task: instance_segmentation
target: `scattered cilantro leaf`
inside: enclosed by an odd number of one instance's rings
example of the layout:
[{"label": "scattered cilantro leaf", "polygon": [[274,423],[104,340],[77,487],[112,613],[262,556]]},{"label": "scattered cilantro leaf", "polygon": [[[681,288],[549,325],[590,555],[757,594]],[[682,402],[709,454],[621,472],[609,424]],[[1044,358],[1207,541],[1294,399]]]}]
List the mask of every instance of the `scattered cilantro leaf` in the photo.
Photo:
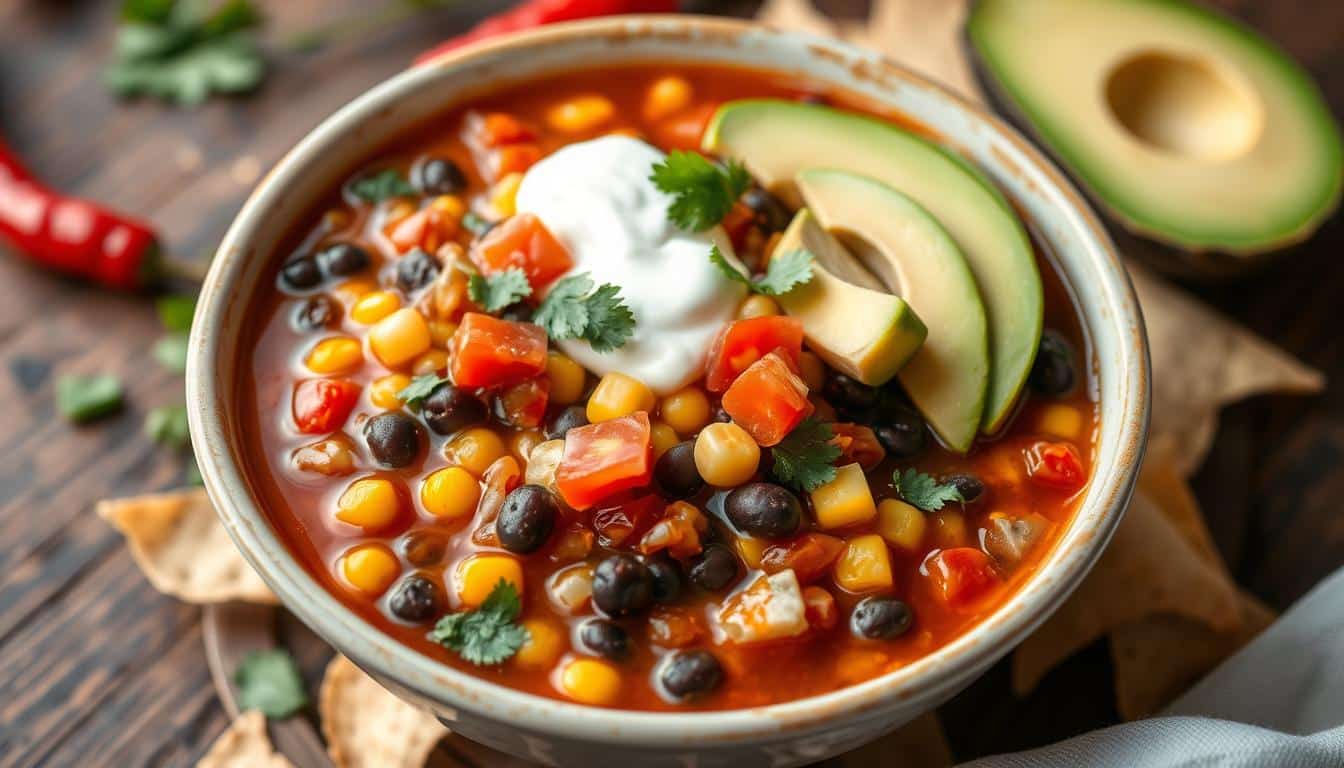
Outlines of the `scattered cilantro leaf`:
[{"label": "scattered cilantro leaf", "polygon": [[109,373],[89,376],[64,375],[56,381],[55,400],[57,408],[64,417],[73,423],[85,423],[113,413],[120,409],[123,403],[124,391],[122,383]]},{"label": "scattered cilantro leaf", "polygon": [[544,328],[552,340],[576,338],[584,339],[600,354],[623,346],[633,333],[635,322],[633,314],[620,296],[618,286],[607,284],[595,287],[592,279],[585,273],[564,278],[554,285],[534,314],[533,321]]},{"label": "scattered cilantro leaf", "polygon": [[257,709],[270,719],[281,719],[294,714],[307,705],[308,698],[300,673],[293,659],[287,651],[278,648],[251,652],[244,658],[235,672],[234,678],[239,690],[239,706],[243,709]]},{"label": "scattered cilantro leaf", "polygon": [[156,301],[156,307],[161,324],[166,330],[185,333],[190,330],[196,306],[196,298],[187,296],[163,296]]},{"label": "scattered cilantro leaf", "polygon": [[462,215],[461,226],[477,237],[481,237],[487,232],[495,226],[496,222],[493,222],[471,211],[468,211]]},{"label": "scattered cilantro leaf", "polygon": [[926,512],[941,510],[949,502],[964,503],[964,499],[959,489],[952,483],[940,483],[932,477],[912,469],[893,472],[893,481],[896,491],[904,501]]},{"label": "scattered cilantro leaf", "polygon": [[188,350],[188,336],[184,333],[171,333],[160,338],[153,346],[152,353],[155,359],[166,369],[172,372],[180,374],[185,373]]},{"label": "scattered cilantro leaf", "polygon": [[771,449],[773,460],[772,476],[778,481],[797,490],[811,491],[835,478],[836,470],[833,463],[841,454],[841,449],[833,443],[834,433],[828,425],[814,418],[809,417],[800,423],[778,444]]},{"label": "scattered cilantro leaf", "polygon": [[406,406],[414,408],[419,406],[440,384],[450,381],[433,373],[429,373],[414,378],[411,383],[397,393],[396,397],[403,402]]},{"label": "scattered cilantro leaf", "polygon": [[478,609],[447,615],[441,618],[427,636],[431,641],[436,642],[458,653],[464,660],[477,665],[494,665],[512,657],[528,639],[528,631],[516,622],[521,610],[521,601],[515,587],[502,578]]},{"label": "scattered cilantro leaf", "polygon": [[725,276],[748,287],[751,291],[770,296],[779,296],[787,293],[797,286],[809,282],[813,277],[812,264],[814,257],[810,252],[800,249],[786,252],[773,257],[768,264],[766,273],[762,277],[756,278],[749,277],[728,261],[716,245],[711,247],[709,259]]},{"label": "scattered cilantro leaf", "polygon": [[682,228],[697,231],[707,230],[719,224],[751,183],[750,176],[742,165],[733,159],[722,165],[715,164],[696,152],[678,150],[669,154],[663,162],[654,164],[650,179],[659,190],[674,196],[674,200],[668,211],[668,218]]},{"label": "scattered cilantro leaf", "polygon": [[156,443],[172,448],[181,449],[190,446],[187,410],[185,406],[163,406],[153,409],[147,414],[144,425],[145,434]]},{"label": "scattered cilantro leaf", "polygon": [[361,178],[350,184],[350,192],[356,197],[367,202],[376,203],[392,197],[409,196],[415,194],[415,189],[405,177],[398,171],[390,168]]},{"label": "scattered cilantro leaf", "polygon": [[468,281],[468,294],[471,300],[480,306],[487,312],[497,312],[530,295],[532,290],[525,273],[516,266],[492,275],[471,274]]}]

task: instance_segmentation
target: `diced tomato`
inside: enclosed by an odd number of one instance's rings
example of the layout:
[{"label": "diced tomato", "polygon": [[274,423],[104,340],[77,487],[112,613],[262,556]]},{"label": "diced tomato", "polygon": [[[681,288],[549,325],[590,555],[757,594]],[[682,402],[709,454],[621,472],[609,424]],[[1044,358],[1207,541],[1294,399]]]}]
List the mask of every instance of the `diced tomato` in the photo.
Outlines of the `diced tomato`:
[{"label": "diced tomato", "polygon": [[425,208],[387,228],[385,233],[400,253],[404,253],[418,247],[430,253],[435,252],[456,233],[457,225],[456,220],[433,208]]},{"label": "diced tomato", "polygon": [[878,440],[874,432],[870,427],[851,423],[832,423],[831,427],[834,437],[830,442],[840,448],[841,456],[836,463],[840,466],[852,463],[859,463],[866,472],[875,469],[886,457],[885,449]]},{"label": "diced tomato", "polygon": [[524,172],[541,159],[543,153],[540,147],[535,144],[518,144],[498,148],[494,151],[491,162],[493,173],[493,178],[498,179],[515,172]]},{"label": "diced tomato", "polygon": [[494,401],[495,416],[501,421],[519,429],[534,429],[540,426],[544,419],[548,403],[550,388],[550,380],[543,375],[519,383],[506,388],[499,392]]},{"label": "diced tomato", "polygon": [[1038,442],[1025,452],[1025,456],[1029,475],[1034,482],[1048,487],[1066,490],[1077,490],[1086,483],[1086,475],[1080,455],[1072,443],[1062,442]]},{"label": "diced tomato", "polygon": [[586,509],[603,499],[625,490],[647,486],[651,479],[653,465],[650,422],[647,413],[641,411],[627,416],[569,430],[565,437],[565,447],[556,475],[556,487],[566,502],[575,509]]},{"label": "diced tomato", "polygon": [[654,128],[659,144],[666,149],[699,150],[704,132],[710,120],[720,105],[716,101],[693,107],[678,114],[669,120],[661,122]]},{"label": "diced tomato", "polygon": [[954,610],[961,611],[973,608],[991,590],[1000,584],[1000,578],[994,570],[989,557],[979,549],[970,546],[938,551],[924,561],[923,570],[929,580],[934,596]]},{"label": "diced tomato", "polygon": [[633,543],[657,522],[667,503],[655,494],[640,494],[606,501],[593,512],[592,525],[602,546],[617,547],[628,542]]},{"label": "diced tomato", "polygon": [[799,376],[793,372],[780,355],[771,352],[753,364],[736,378],[722,397],[722,406],[735,423],[744,428],[759,445],[767,447],[776,445],[804,419],[812,413],[815,407],[807,398],[808,388]]},{"label": "diced tomato", "polygon": [[328,434],[340,428],[351,413],[360,395],[361,387],[352,381],[341,379],[309,379],[299,382],[295,389],[293,397],[293,416],[299,431],[308,434]]},{"label": "diced tomato", "polygon": [[803,332],[801,321],[785,316],[767,316],[734,321],[725,326],[713,344],[709,353],[705,387],[712,392],[724,392],[743,371],[770,352],[777,351],[795,370],[802,346]]},{"label": "diced tomato", "polygon": [[485,314],[470,312],[465,314],[450,342],[451,352],[451,375],[455,384],[462,387],[496,387],[513,385],[537,376],[545,369],[547,358],[547,336],[543,329],[533,324],[501,320]]},{"label": "diced tomato", "polygon": [[467,143],[489,148],[531,141],[536,138],[536,133],[532,128],[512,115],[500,112],[482,113],[473,112],[467,116],[465,123],[467,132]]},{"label": "diced tomato", "polygon": [[816,533],[805,533],[786,543],[769,545],[763,552],[760,562],[761,569],[772,574],[791,568],[801,584],[807,584],[815,581],[827,572],[845,548],[845,543],[837,537]]},{"label": "diced tomato", "polygon": [[546,228],[535,215],[525,213],[514,216],[493,228],[471,249],[471,259],[481,272],[488,275],[514,268],[522,269],[535,292],[539,293],[572,267],[573,262],[567,250]]}]

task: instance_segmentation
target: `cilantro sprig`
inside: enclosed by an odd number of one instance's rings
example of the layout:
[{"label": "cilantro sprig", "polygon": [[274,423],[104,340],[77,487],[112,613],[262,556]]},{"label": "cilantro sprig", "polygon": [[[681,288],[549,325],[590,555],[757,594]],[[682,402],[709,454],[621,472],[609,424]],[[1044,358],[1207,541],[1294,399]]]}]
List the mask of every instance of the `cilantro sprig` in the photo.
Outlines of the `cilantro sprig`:
[{"label": "cilantro sprig", "polygon": [[287,717],[297,712],[307,705],[308,699],[298,668],[290,654],[281,648],[251,652],[244,658],[235,672],[235,682],[239,689],[239,706],[243,709],[257,709],[269,718],[278,719]]},{"label": "cilantro sprig", "polygon": [[768,264],[766,273],[760,277],[751,277],[743,273],[730,263],[716,245],[711,247],[709,259],[727,277],[746,286],[753,292],[771,296],[779,296],[787,293],[796,287],[810,281],[813,276],[812,263],[815,257],[809,252],[802,249],[788,251],[774,256]]},{"label": "cilantro sprig", "polygon": [[89,376],[65,375],[56,380],[55,399],[57,408],[66,419],[74,423],[86,423],[116,412],[122,407],[124,398],[124,387],[118,378],[108,373]]},{"label": "cilantro sprig", "polygon": [[366,202],[377,203],[390,198],[414,195],[417,191],[399,170],[389,168],[381,171],[364,176],[356,180],[349,185],[350,194]]},{"label": "cilantro sprig", "polygon": [[491,275],[472,274],[469,278],[467,287],[469,298],[487,312],[497,312],[532,294],[532,289],[525,273],[517,266]]},{"label": "cilantro sprig", "polygon": [[158,406],[147,414],[144,423],[144,432],[154,443],[178,450],[189,448],[191,443],[189,431],[187,408],[183,405]]},{"label": "cilantro sprig", "polygon": [[411,383],[396,393],[396,397],[409,407],[414,408],[419,407],[426,398],[441,384],[450,382],[447,378],[441,377],[434,373],[429,373],[414,378]]},{"label": "cilantro sprig", "polygon": [[684,229],[699,231],[710,229],[720,223],[751,183],[750,175],[740,163],[731,159],[722,165],[714,164],[698,153],[687,151],[672,151],[663,162],[654,164],[650,179],[658,189],[673,196],[674,200],[668,211],[668,218]]},{"label": "cilantro sprig", "polygon": [[771,449],[773,457],[772,475],[778,481],[797,490],[809,492],[837,477],[833,462],[841,455],[841,449],[833,443],[834,433],[828,425],[814,418],[809,417],[801,422],[778,444]]},{"label": "cilantro sprig", "polygon": [[929,475],[921,473],[913,469],[907,469],[903,471],[898,470],[893,473],[893,481],[896,491],[904,501],[926,512],[941,510],[948,502],[964,503],[963,495],[956,485],[949,483],[940,483]]},{"label": "cilantro sprig", "polygon": [[447,615],[441,618],[427,636],[431,641],[436,642],[457,653],[467,662],[477,665],[491,665],[500,663],[514,655],[529,638],[528,631],[516,622],[521,610],[521,601],[515,586],[501,578],[484,602],[474,610]]},{"label": "cilantro sprig", "polygon": [[633,333],[635,324],[633,313],[620,297],[618,287],[609,283],[596,286],[588,273],[563,278],[553,286],[534,314],[533,322],[543,327],[552,340],[575,339],[587,340],[596,352],[605,353],[623,346]]}]

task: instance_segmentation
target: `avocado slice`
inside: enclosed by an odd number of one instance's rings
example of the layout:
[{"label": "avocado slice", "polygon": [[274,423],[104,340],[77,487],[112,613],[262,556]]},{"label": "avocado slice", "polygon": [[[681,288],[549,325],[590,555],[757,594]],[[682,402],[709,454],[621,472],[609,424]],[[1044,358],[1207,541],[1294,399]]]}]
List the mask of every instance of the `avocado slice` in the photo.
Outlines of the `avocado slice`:
[{"label": "avocado slice", "polygon": [[847,242],[854,242],[864,265],[906,300],[926,323],[929,331],[922,347],[897,374],[908,395],[943,442],[952,449],[965,454],[980,430],[990,371],[986,314],[973,274],[955,241],[929,213],[906,195],[874,179],[843,171],[810,168],[797,174],[796,184],[804,200],[821,225]]},{"label": "avocado slice", "polygon": [[807,168],[831,168],[865,175],[901,191],[930,213],[950,234],[974,273],[989,325],[990,376],[980,430],[995,433],[1008,421],[1034,360],[1043,322],[1042,286],[1032,247],[1018,218],[998,190],[971,165],[926,140],[884,122],[822,106],[768,99],[735,101],[724,104],[711,120],[703,139],[704,150],[742,161],[758,180],[786,200],[797,203],[794,175]]},{"label": "avocado slice", "polygon": [[[996,90],[1091,193],[1128,229],[1185,250],[1252,254],[1277,249],[1307,237],[1338,205],[1344,165],[1339,129],[1310,77],[1283,52],[1239,23],[1217,13],[1179,0],[980,0],[968,20],[968,36]],[[1042,32],[1048,32],[1050,45],[1041,45]]]},{"label": "avocado slice", "polygon": [[776,298],[786,313],[800,321],[809,347],[833,368],[866,384],[877,386],[884,384],[915,354],[927,336],[927,327],[904,299],[889,293],[869,275],[870,286],[864,287],[858,283],[865,271],[834,237],[821,226],[809,210],[803,209],[797,213],[774,250],[776,255],[802,249],[814,255],[813,279]]}]

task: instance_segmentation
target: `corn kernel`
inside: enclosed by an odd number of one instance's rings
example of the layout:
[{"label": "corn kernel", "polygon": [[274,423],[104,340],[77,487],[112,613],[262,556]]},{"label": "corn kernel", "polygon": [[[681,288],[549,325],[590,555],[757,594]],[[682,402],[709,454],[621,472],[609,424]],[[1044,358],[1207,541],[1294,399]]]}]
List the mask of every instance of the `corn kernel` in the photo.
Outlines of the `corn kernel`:
[{"label": "corn kernel", "polygon": [[378,477],[365,477],[357,480],[350,484],[338,499],[336,517],[341,521],[360,527],[367,532],[385,527],[395,520],[401,508],[401,501],[398,491],[390,480]]},{"label": "corn kernel", "polygon": [[386,366],[395,367],[408,363],[429,349],[432,344],[428,326],[423,316],[415,308],[404,308],[394,312],[375,324],[369,329],[368,336],[370,346],[375,356]]},{"label": "corn kernel", "polygon": [[466,206],[464,202],[461,198],[454,195],[439,195],[429,204],[432,209],[453,219],[460,220],[466,211]]},{"label": "corn kernel", "polygon": [[516,214],[516,196],[523,177],[522,173],[514,172],[506,175],[498,181],[490,191],[489,196],[490,204],[501,217],[508,217]]},{"label": "corn kernel", "polygon": [[454,572],[455,587],[459,600],[467,607],[480,606],[501,580],[511,583],[519,594],[523,593],[523,572],[520,562],[511,556],[500,554],[477,554],[460,561]]},{"label": "corn kernel", "polygon": [[871,521],[878,513],[862,467],[856,463],[837,468],[836,478],[810,492],[815,518],[819,526],[824,529],[838,528]]},{"label": "corn kernel", "polygon": [[403,374],[391,374],[379,378],[373,381],[369,389],[370,400],[376,407],[386,410],[394,410],[402,407],[403,403],[397,394],[411,384],[411,378]]},{"label": "corn kernel", "polygon": [[551,128],[561,132],[575,134],[587,133],[598,128],[609,121],[615,113],[615,106],[608,98],[597,95],[585,95],[572,98],[553,107],[547,111],[546,119]]},{"label": "corn kernel", "polygon": [[893,587],[893,577],[887,545],[881,536],[874,534],[868,534],[851,539],[837,561],[835,567],[836,582],[843,588],[852,592],[863,592]]},{"label": "corn kernel", "polygon": [[749,568],[756,569],[760,568],[764,552],[770,544],[769,540],[746,536],[738,536],[734,543],[740,555]]},{"label": "corn kernel", "polygon": [[825,367],[823,361],[812,352],[806,351],[800,353],[798,360],[800,375],[810,392],[819,392],[823,389],[825,381]]},{"label": "corn kernel", "polygon": [[1076,440],[1081,434],[1083,427],[1083,417],[1077,408],[1067,405],[1052,405],[1044,409],[1039,418],[1037,427],[1038,431],[1061,439]]},{"label": "corn kernel", "polygon": [[650,88],[644,100],[643,115],[647,120],[656,121],[669,117],[687,107],[690,103],[693,95],[691,83],[679,76],[665,76],[657,80]]},{"label": "corn kernel", "polygon": [[681,435],[688,435],[696,433],[710,421],[711,414],[709,401],[703,390],[698,387],[690,386],[669,395],[662,400],[659,409],[660,418]]},{"label": "corn kernel", "polygon": [[507,450],[502,439],[493,431],[483,426],[466,430],[457,436],[445,446],[444,452],[447,459],[465,469],[476,477],[481,477],[493,462],[505,455]]},{"label": "corn kernel", "polygon": [[417,376],[438,373],[447,369],[448,365],[448,354],[445,350],[432,348],[419,355],[412,364],[412,373]]},{"label": "corn kernel", "polygon": [[634,378],[618,372],[611,372],[602,377],[589,399],[586,408],[586,414],[590,423],[596,423],[629,415],[638,411],[651,411],[655,404],[655,396],[648,386]]},{"label": "corn kernel", "polygon": [[435,348],[443,349],[447,349],[449,343],[458,328],[457,323],[438,321],[430,321],[429,326],[432,343]]},{"label": "corn kernel", "polygon": [[895,499],[885,499],[878,506],[878,532],[890,544],[911,553],[919,552],[927,527],[927,521],[923,512],[909,504]]},{"label": "corn kernel", "polygon": [[355,304],[351,311],[351,317],[354,321],[363,325],[371,325],[393,313],[401,307],[401,300],[396,294],[389,291],[373,291],[360,298]]},{"label": "corn kernel", "polygon": [[675,429],[663,422],[654,422],[651,426],[651,439],[655,461],[666,451],[679,443],[680,439]]},{"label": "corn kernel", "polygon": [[350,337],[331,337],[319,341],[307,355],[304,365],[317,374],[331,374],[347,372],[360,366],[363,361],[363,352],[360,342]]},{"label": "corn kernel", "polygon": [[735,424],[716,422],[705,427],[696,438],[693,453],[697,469],[707,483],[721,488],[735,487],[748,481],[756,473],[760,458],[760,447],[744,429]]},{"label": "corn kernel", "polygon": [[333,293],[343,304],[350,305],[356,302],[364,296],[378,289],[378,284],[372,280],[365,278],[352,278],[341,283],[333,288]]},{"label": "corn kernel", "polygon": [[399,575],[400,565],[395,555],[386,547],[380,544],[368,544],[354,547],[345,553],[341,562],[342,575],[348,583],[367,596],[376,597],[384,592]]},{"label": "corn kernel", "polygon": [[932,521],[933,539],[937,547],[944,549],[950,549],[969,545],[970,539],[967,524],[964,517],[961,513],[945,509],[933,514]]},{"label": "corn kernel", "polygon": [[513,658],[516,664],[526,669],[542,669],[552,666],[565,649],[566,637],[554,622],[538,619],[530,619],[522,622],[522,626],[527,632],[527,638]]},{"label": "corn kernel", "polygon": [[570,358],[560,353],[553,351],[548,354],[547,371],[551,386],[549,397],[550,402],[557,405],[569,405],[579,401],[583,395],[587,381],[587,375],[583,367]]},{"label": "corn kernel", "polygon": [[576,658],[565,663],[559,672],[559,687],[562,692],[579,703],[595,706],[603,706],[613,704],[621,692],[621,674],[616,668],[605,662],[587,658]]},{"label": "corn kernel", "polygon": [[747,319],[759,317],[778,316],[781,312],[778,304],[772,297],[757,294],[749,297],[740,305],[737,314],[738,319]]},{"label": "corn kernel", "polygon": [[423,480],[420,490],[420,499],[425,510],[435,517],[456,520],[474,515],[481,493],[477,479],[461,467],[453,466],[437,470]]}]

